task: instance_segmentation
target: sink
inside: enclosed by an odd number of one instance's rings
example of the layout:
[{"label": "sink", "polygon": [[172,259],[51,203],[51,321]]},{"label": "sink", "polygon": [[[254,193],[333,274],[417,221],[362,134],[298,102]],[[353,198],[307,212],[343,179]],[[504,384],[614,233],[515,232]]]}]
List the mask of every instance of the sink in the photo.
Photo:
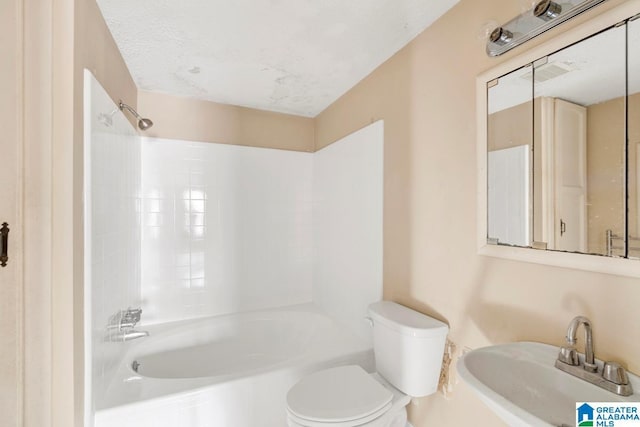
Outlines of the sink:
[{"label": "sink", "polygon": [[[576,412],[576,402],[640,402],[640,378],[629,373],[629,380],[635,393],[627,397],[619,396],[557,369],[554,365],[560,349],[551,345],[529,342],[518,342],[482,348],[465,353],[457,362],[457,371],[461,379],[477,393],[480,399],[496,413],[503,421],[512,426],[575,426]],[[597,360],[600,372],[602,369],[602,361]]]}]

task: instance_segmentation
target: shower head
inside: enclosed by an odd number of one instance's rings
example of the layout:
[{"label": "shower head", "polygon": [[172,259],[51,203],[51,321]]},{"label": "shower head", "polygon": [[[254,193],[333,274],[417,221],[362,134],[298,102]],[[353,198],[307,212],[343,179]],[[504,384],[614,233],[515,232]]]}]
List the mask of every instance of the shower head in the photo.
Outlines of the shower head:
[{"label": "shower head", "polygon": [[143,118],[138,121],[138,127],[143,131],[147,130],[148,129],[153,126],[153,122],[149,119],[147,118]]},{"label": "shower head", "polygon": [[150,119],[141,117],[135,110],[126,104],[121,101],[120,100],[118,105],[120,110],[124,111],[125,109],[135,116],[138,120],[138,126],[140,130],[144,131],[148,129],[153,126],[153,122]]}]

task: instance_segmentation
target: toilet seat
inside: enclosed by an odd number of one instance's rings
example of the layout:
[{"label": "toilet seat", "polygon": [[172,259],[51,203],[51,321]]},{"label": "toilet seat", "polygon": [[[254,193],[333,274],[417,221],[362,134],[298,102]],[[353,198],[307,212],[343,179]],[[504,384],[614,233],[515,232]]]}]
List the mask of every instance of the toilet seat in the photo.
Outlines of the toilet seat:
[{"label": "toilet seat", "polygon": [[317,372],[306,377],[292,387],[287,395],[287,407],[290,419],[300,425],[310,427],[317,427],[330,425],[334,427],[352,427],[364,424],[381,416],[391,408],[394,394],[358,365],[348,365]]},{"label": "toilet seat", "polygon": [[339,422],[323,421],[317,421],[305,419],[297,416],[289,412],[288,417],[289,421],[293,421],[296,426],[307,427],[355,427],[362,426],[381,417],[392,407],[392,403],[389,404],[377,411],[363,418],[352,420]]}]

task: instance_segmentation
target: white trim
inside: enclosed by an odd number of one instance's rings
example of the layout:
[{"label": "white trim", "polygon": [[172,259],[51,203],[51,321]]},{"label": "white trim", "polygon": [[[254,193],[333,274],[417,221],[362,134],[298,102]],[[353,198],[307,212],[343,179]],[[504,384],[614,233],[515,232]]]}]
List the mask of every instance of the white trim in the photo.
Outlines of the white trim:
[{"label": "white trim", "polygon": [[477,191],[477,248],[480,255],[502,258],[526,262],[632,277],[640,277],[640,262],[632,260],[591,255],[540,250],[507,246],[487,245],[486,239],[487,233],[487,123],[487,83],[511,71],[578,41],[632,16],[640,11],[640,0],[629,0],[614,8],[598,15],[592,19],[566,32],[555,37],[549,41],[480,74],[476,81],[477,141],[477,170],[478,174]]},{"label": "white trim", "polygon": [[555,206],[555,173],[554,169],[555,159],[555,151],[553,134],[554,124],[554,105],[553,100],[547,97],[543,97],[540,104],[541,110],[540,122],[542,130],[540,143],[541,151],[541,172],[542,176],[541,183],[541,198],[543,217],[541,223],[542,235],[550,250],[555,248],[555,235],[554,228],[555,220],[554,209],[549,208]]}]

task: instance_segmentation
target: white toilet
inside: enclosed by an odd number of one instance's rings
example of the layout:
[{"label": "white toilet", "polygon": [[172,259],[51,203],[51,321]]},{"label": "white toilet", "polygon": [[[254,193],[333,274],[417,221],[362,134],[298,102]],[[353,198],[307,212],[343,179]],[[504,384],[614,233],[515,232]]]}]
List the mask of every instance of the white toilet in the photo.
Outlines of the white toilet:
[{"label": "white toilet", "polygon": [[382,300],[369,306],[369,315],[373,325],[373,339],[377,373],[370,374],[357,365],[342,366],[319,371],[303,378],[288,391],[287,398],[288,427],[352,427],[356,426],[377,427],[405,427],[407,419],[406,406],[412,397],[422,397],[433,393],[437,390],[448,326],[441,322],[396,303]]}]

